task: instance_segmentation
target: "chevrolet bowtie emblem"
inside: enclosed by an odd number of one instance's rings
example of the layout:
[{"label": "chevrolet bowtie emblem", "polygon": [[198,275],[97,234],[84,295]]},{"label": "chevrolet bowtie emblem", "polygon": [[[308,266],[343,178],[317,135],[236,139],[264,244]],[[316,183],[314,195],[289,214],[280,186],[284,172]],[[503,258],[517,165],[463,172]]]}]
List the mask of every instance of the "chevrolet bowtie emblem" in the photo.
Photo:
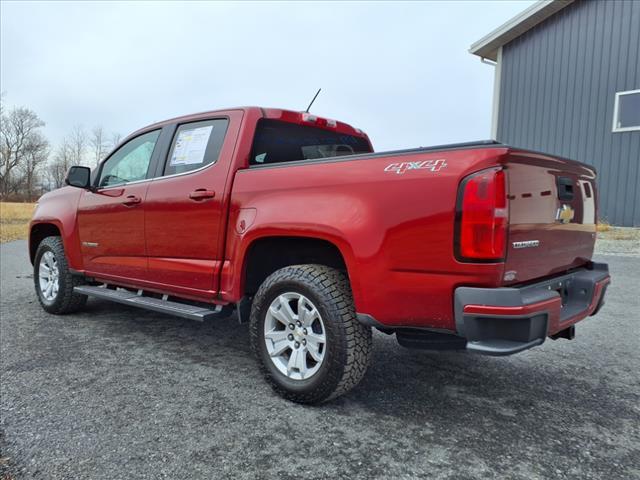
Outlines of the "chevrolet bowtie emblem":
[{"label": "chevrolet bowtie emblem", "polygon": [[556,217],[556,221],[565,224],[570,222],[574,218],[575,212],[572,207],[564,203],[557,211]]}]

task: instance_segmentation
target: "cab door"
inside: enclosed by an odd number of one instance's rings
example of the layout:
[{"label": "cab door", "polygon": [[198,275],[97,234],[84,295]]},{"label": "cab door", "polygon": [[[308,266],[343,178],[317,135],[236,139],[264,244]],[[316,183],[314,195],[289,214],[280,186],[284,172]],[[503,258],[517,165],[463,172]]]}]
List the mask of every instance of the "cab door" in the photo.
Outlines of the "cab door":
[{"label": "cab door", "polygon": [[159,164],[155,179],[150,183],[145,202],[145,222],[146,248],[148,256],[148,279],[161,287],[166,285],[166,290],[208,298],[218,290],[217,279],[222,262],[227,208],[225,190],[242,114],[239,110],[213,117],[174,125],[170,146]]},{"label": "cab door", "polygon": [[100,277],[143,280],[146,276],[147,266],[144,230],[145,202],[150,179],[154,169],[154,155],[161,131],[160,129],[144,133],[130,140],[120,147],[103,162],[97,174],[94,191],[84,191],[79,202],[77,218],[83,263],[87,273]]}]

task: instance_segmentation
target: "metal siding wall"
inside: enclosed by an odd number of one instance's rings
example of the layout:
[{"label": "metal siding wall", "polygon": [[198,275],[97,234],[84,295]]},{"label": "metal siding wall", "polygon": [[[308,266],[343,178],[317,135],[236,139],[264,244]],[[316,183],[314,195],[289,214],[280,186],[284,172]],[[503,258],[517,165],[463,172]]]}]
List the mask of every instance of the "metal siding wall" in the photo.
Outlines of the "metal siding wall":
[{"label": "metal siding wall", "polygon": [[611,133],[615,92],[640,88],[640,0],[577,0],[576,2],[503,47],[501,85],[497,140],[511,145],[538,150],[582,161],[595,166],[598,171],[600,217],[618,225],[640,226],[640,131]]}]

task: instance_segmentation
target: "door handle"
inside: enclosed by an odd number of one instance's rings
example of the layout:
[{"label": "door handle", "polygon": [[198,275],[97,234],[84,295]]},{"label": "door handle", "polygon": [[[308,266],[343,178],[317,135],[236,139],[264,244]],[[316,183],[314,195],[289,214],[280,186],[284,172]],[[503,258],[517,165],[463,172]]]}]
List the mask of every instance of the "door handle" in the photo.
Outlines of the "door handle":
[{"label": "door handle", "polygon": [[127,199],[122,202],[125,206],[133,206],[141,203],[142,201],[140,197],[134,195],[130,195],[125,198]]},{"label": "door handle", "polygon": [[196,201],[214,198],[215,196],[215,192],[211,190],[201,189],[197,189],[189,194],[189,198]]}]

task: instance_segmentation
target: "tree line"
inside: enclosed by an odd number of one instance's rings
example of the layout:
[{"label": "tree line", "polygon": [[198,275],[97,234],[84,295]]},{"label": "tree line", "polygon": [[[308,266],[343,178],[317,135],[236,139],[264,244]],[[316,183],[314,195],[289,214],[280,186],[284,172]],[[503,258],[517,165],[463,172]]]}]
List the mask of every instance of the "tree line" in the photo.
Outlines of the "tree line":
[{"label": "tree line", "polygon": [[26,107],[14,107],[8,110],[0,101],[0,198],[4,201],[33,201],[47,191],[64,186],[64,180],[69,167],[73,165],[84,165],[94,167],[120,142],[121,136],[117,133],[107,134],[102,126],[98,125],[88,131],[80,125],[75,126],[62,140],[57,146],[53,147],[43,133],[45,122],[32,110]]}]

